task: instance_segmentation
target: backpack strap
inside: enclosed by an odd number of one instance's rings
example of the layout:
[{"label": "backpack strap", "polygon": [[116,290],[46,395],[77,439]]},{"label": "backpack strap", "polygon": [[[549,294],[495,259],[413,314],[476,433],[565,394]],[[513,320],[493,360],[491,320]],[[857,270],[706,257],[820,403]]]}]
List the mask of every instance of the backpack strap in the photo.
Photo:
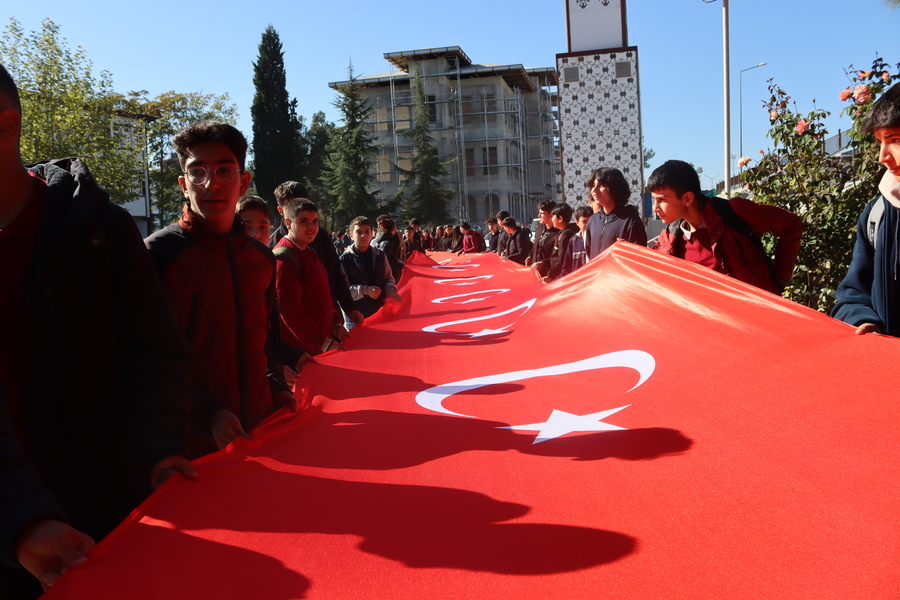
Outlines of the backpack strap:
[{"label": "backpack strap", "polygon": [[714,209],[724,224],[740,235],[748,238],[764,257],[770,273],[770,277],[777,290],[783,291],[783,287],[776,273],[774,259],[766,253],[760,236],[755,233],[745,219],[736,213],[730,203],[729,200],[717,197],[713,197],[708,199]]},{"label": "backpack strap", "polygon": [[277,259],[286,259],[293,265],[298,277],[302,277],[303,269],[301,261],[294,249],[288,246],[280,246],[273,249],[273,253]]},{"label": "backpack strap", "polygon": [[885,207],[885,200],[883,196],[880,196],[873,205],[868,217],[866,230],[868,241],[874,250],[877,246],[877,234],[879,227],[884,215]]}]

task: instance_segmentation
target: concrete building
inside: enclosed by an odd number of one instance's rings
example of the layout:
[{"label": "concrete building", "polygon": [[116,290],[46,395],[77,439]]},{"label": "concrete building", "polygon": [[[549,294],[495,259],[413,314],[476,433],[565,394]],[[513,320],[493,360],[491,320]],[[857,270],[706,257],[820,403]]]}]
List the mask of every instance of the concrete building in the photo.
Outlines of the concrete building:
[{"label": "concrete building", "polygon": [[[424,87],[436,152],[443,161],[452,161],[443,187],[454,192],[454,200],[448,208],[452,218],[466,220],[478,226],[499,210],[507,210],[520,222],[530,223],[539,202],[545,199],[560,200],[557,114],[556,109],[557,74],[554,68],[527,69],[520,65],[474,64],[458,46],[385,53],[384,58],[397,69],[389,73],[359,78],[363,96],[373,107],[370,131],[381,148],[371,170],[375,179],[373,190],[380,199],[390,200],[404,182],[398,168],[409,169],[412,164],[411,143],[403,133],[413,126],[414,79],[418,75]],[[328,84],[335,90],[347,85],[347,80]]]}]

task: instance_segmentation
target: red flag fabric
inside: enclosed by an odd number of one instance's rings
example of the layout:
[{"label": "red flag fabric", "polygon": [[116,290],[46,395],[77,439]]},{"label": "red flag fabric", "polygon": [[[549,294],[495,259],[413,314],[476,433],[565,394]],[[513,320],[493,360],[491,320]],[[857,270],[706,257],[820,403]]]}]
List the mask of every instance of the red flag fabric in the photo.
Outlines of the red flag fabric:
[{"label": "red flag fabric", "polygon": [[295,391],[308,409],[299,415],[277,413],[246,439],[196,463],[200,481],[173,478],[95,549],[86,568],[67,572],[47,598],[748,598],[880,598],[900,596],[900,527],[898,523],[897,340],[876,335],[856,336],[852,327],[702,267],[619,242],[596,260],[560,281],[544,286],[526,269],[491,255],[420,254],[408,261],[401,284],[402,305],[391,300],[347,340],[347,352],[333,352],[304,368]]}]

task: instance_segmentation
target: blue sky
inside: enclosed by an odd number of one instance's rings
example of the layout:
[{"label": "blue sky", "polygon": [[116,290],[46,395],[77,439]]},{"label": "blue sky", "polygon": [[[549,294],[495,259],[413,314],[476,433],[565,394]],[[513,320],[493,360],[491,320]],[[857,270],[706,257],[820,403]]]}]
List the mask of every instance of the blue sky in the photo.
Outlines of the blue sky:
[{"label": "blue sky", "polygon": [[[314,112],[324,111],[330,120],[338,119],[329,82],[344,80],[351,60],[358,75],[373,75],[391,70],[383,53],[433,47],[460,46],[474,62],[555,67],[555,54],[566,52],[565,1],[459,0],[447,4],[406,0],[327,0],[265,0],[198,4],[160,0],[139,11],[124,11],[120,2],[92,0],[87,11],[84,3],[44,0],[17,4],[11,13],[27,31],[39,29],[42,18],[52,18],[72,47],[82,46],[97,69],[111,71],[117,92],[146,89],[153,95],[169,91],[229,94],[240,112],[239,127],[249,136],[251,132],[252,69],[263,30],[272,23],[283,41],[289,93],[298,100],[300,114],[308,120]],[[771,77],[794,98],[803,113],[817,106],[834,113],[827,122],[831,134],[848,125],[837,117],[842,105],[837,96],[849,83],[845,67],[867,68],[877,55],[894,64],[900,61],[900,9],[890,13],[880,0],[731,0],[732,154],[739,154],[739,70],[764,62],[769,64],[743,74],[743,155],[755,156],[772,144],[765,136],[769,120],[760,103],[767,95],[766,82]],[[656,152],[651,168],[672,157],[687,160],[703,168],[703,185],[724,177],[724,119],[721,0],[707,5],[701,0],[628,0],[628,42],[638,47],[643,131],[646,145]]]}]

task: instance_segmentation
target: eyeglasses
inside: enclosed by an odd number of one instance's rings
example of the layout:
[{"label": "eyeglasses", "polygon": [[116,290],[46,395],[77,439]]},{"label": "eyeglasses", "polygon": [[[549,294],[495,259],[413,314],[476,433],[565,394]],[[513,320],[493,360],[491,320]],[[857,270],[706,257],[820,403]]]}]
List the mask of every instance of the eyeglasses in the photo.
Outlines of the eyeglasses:
[{"label": "eyeglasses", "polygon": [[204,166],[193,166],[188,168],[184,173],[191,184],[199,186],[206,184],[209,180],[211,171],[217,182],[223,185],[232,183],[236,177],[242,170],[231,165],[221,165],[212,170]]}]

